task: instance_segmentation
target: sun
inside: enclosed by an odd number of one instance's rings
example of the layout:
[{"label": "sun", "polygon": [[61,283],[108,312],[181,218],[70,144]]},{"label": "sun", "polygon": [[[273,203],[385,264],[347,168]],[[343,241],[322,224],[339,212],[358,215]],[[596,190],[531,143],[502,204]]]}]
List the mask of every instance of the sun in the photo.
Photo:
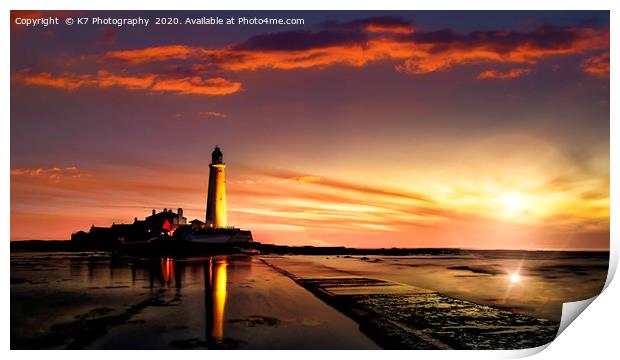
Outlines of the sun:
[{"label": "sun", "polygon": [[504,208],[506,215],[514,216],[520,213],[525,209],[527,204],[525,199],[522,195],[515,193],[509,193],[503,195],[499,198],[499,202],[501,203]]},{"label": "sun", "polygon": [[521,279],[520,275],[517,273],[514,273],[510,274],[510,281],[513,283],[518,283]]}]

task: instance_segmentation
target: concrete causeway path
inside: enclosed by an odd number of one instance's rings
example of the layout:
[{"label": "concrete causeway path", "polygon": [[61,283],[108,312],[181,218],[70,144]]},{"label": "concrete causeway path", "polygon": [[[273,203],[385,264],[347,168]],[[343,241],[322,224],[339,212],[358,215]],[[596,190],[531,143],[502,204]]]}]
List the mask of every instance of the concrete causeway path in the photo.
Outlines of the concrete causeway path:
[{"label": "concrete causeway path", "polygon": [[260,257],[264,262],[291,279],[318,297],[358,322],[361,330],[383,347],[389,349],[519,349],[536,347],[550,342],[555,338],[558,328],[558,322],[514,313],[509,311],[448,297],[438,292],[404,284],[348,274],[336,268],[319,269],[314,273],[308,273],[306,267],[297,260],[289,261],[283,257]]}]

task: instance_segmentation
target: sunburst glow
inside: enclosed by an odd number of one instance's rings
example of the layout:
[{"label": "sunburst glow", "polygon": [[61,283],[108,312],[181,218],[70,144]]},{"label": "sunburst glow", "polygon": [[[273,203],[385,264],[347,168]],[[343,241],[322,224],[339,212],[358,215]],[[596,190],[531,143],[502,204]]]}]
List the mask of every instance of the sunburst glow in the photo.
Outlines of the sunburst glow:
[{"label": "sunburst glow", "polygon": [[520,194],[516,193],[508,193],[510,194],[505,194],[500,197],[499,201],[502,205],[504,209],[505,214],[508,216],[515,216],[522,213],[526,209],[527,203],[525,197]]}]

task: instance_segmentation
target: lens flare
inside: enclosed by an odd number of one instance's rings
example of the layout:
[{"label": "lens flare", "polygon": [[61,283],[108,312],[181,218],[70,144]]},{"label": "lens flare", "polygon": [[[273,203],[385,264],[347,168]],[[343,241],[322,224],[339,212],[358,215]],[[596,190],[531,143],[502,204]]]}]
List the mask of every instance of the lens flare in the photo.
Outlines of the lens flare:
[{"label": "lens flare", "polygon": [[510,281],[513,283],[517,283],[521,280],[521,276],[517,273],[514,273],[510,275]]}]

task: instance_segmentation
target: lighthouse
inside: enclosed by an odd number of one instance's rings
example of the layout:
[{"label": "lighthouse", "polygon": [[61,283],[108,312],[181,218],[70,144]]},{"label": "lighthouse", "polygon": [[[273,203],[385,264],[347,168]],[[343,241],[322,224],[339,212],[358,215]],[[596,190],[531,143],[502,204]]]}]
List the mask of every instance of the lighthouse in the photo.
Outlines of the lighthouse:
[{"label": "lighthouse", "polygon": [[225,174],[225,165],[223,162],[223,155],[217,144],[212,154],[212,160],[210,166],[209,179],[206,210],[206,226],[213,228],[221,228],[227,226],[227,210],[226,197]]}]

